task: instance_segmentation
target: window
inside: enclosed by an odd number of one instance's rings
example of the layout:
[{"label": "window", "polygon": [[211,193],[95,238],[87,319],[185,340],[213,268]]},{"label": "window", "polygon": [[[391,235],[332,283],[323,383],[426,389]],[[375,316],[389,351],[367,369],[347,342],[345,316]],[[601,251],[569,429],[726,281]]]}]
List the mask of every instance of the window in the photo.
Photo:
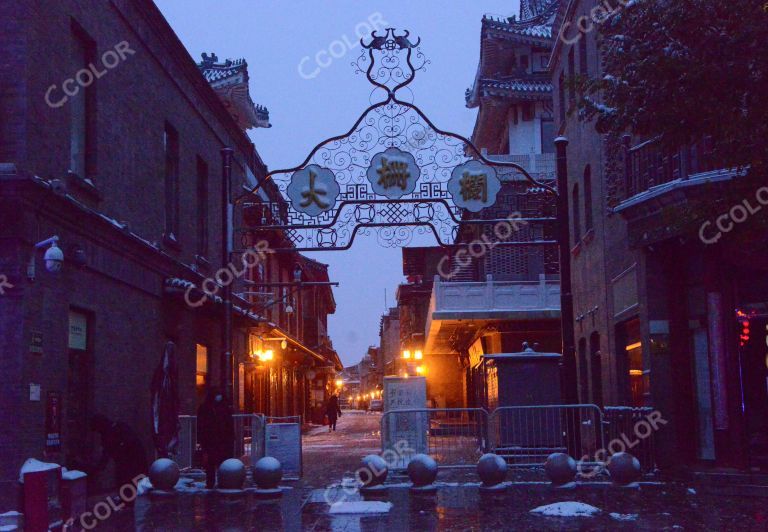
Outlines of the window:
[{"label": "window", "polygon": [[541,139],[542,153],[554,153],[555,151],[554,145],[555,131],[555,126],[553,120],[549,119],[542,119],[541,124]]},{"label": "window", "polygon": [[196,344],[196,380],[195,384],[199,391],[202,386],[203,392],[208,382],[208,349],[206,345]]},{"label": "window", "polygon": [[528,71],[529,65],[529,57],[526,55],[524,55],[520,57],[520,61],[521,69],[525,71]]},{"label": "window", "polygon": [[568,93],[569,105],[573,105],[575,101],[576,94],[575,93],[575,66],[574,49],[572,45],[568,55]]},{"label": "window", "polygon": [[650,369],[646,369],[643,354],[643,347],[640,335],[640,320],[635,318],[629,321],[617,325],[617,345],[621,359],[619,363],[619,372],[621,381],[620,386],[625,388],[627,404],[635,407],[648,406],[650,397]]},{"label": "window", "polygon": [[578,184],[574,184],[572,191],[572,200],[573,234],[574,245],[578,244],[581,238],[580,215],[579,195]]},{"label": "window", "polygon": [[[77,92],[69,98],[70,117],[70,171],[85,179],[91,177],[95,172],[95,92],[96,88],[94,82],[86,87],[78,85],[70,90]],[[96,62],[96,44],[76,22],[72,21],[71,27],[73,38],[73,71],[77,72],[83,69],[87,69],[88,65]]]},{"label": "window", "polygon": [[587,38],[585,33],[581,33],[581,37],[579,40],[579,74],[584,77],[588,77],[587,48]]},{"label": "window", "polygon": [[197,239],[198,255],[202,257],[208,257],[209,247],[209,203],[208,188],[209,172],[207,163],[198,155],[197,160],[197,208],[196,212],[197,228]]},{"label": "window", "polygon": [[593,228],[592,183],[591,182],[591,165],[586,165],[584,172],[584,198],[585,220],[585,230],[588,231]]},{"label": "window", "polygon": [[534,105],[530,102],[526,102],[522,104],[522,121],[526,122],[533,120],[534,116],[535,109]]},{"label": "window", "polygon": [[165,238],[173,242],[178,242],[179,212],[179,145],[178,132],[170,125],[166,121],[164,135],[164,156],[165,154],[164,180]]}]

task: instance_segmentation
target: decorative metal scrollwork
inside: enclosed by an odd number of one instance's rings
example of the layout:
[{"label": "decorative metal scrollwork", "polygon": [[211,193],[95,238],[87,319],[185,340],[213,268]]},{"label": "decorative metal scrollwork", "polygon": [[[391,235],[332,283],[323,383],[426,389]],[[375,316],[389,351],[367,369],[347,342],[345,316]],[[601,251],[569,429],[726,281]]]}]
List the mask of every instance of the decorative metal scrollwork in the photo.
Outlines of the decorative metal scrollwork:
[{"label": "decorative metal scrollwork", "polygon": [[[438,244],[448,246],[454,243],[459,223],[493,222],[459,207],[454,199],[459,187],[454,183],[449,191],[448,183],[455,168],[472,160],[477,161],[477,169],[490,166],[503,184],[499,194],[542,195],[552,202],[555,191],[551,179],[536,181],[517,163],[492,161],[485,158],[468,138],[437,128],[419,108],[398,95],[429,63],[420,48],[420,40],[412,41],[407,30],[402,35],[390,28],[380,35],[373,31],[370,42],[364,42],[360,56],[353,64],[357,72],[363,72],[381,98],[366,109],[346,133],[324,140],[315,146],[303,162],[296,167],[272,171],[249,193],[238,199],[238,204],[258,203],[268,214],[240,229],[244,233],[263,231],[282,231],[298,251],[313,250],[347,249],[357,234],[376,234],[377,242],[386,247],[408,246],[415,234],[432,233]],[[265,180],[272,180],[286,200],[265,201],[256,195]],[[328,199],[334,193],[323,179],[324,172],[334,176],[339,191],[332,205]],[[471,204],[473,212],[492,205],[498,191],[494,189],[491,199],[484,205]],[[549,223],[555,219],[538,213],[535,223]],[[295,174],[302,180],[303,190],[290,183]],[[382,153],[395,154],[396,164],[383,158]],[[316,182],[326,184],[317,194],[313,188]],[[534,240],[521,236],[521,243],[536,244]],[[477,189],[462,185],[463,194]],[[385,187],[400,187],[395,195]],[[485,195],[475,194],[477,200]]]}]

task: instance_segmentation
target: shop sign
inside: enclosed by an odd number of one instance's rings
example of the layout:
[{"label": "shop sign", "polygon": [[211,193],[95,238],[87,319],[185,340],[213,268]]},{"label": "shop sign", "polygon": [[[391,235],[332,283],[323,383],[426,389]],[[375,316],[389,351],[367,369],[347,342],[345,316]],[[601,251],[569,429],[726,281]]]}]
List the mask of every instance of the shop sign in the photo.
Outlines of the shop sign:
[{"label": "shop sign", "polygon": [[87,350],[87,316],[82,313],[74,311],[69,311],[69,335],[68,346],[70,349]]},{"label": "shop sign", "polygon": [[458,207],[466,209],[472,212],[477,212],[494,204],[498,193],[501,188],[501,183],[497,176],[495,169],[476,160],[472,160],[457,167],[453,170],[447,186],[454,202]]},{"label": "shop sign", "polygon": [[32,330],[31,335],[29,347],[29,353],[39,354],[43,354],[43,333],[38,330]]},{"label": "shop sign", "polygon": [[293,208],[310,216],[315,217],[334,208],[338,196],[340,192],[340,187],[333,172],[329,169],[313,164],[294,173],[286,191]]},{"label": "shop sign", "polygon": [[53,452],[57,452],[61,450],[61,393],[51,391],[47,393],[46,410],[46,440],[45,445],[46,451]]},{"label": "shop sign", "polygon": [[413,192],[420,174],[420,169],[416,163],[414,156],[397,148],[390,148],[373,156],[371,164],[367,171],[367,177],[375,193],[391,199],[398,199]]}]

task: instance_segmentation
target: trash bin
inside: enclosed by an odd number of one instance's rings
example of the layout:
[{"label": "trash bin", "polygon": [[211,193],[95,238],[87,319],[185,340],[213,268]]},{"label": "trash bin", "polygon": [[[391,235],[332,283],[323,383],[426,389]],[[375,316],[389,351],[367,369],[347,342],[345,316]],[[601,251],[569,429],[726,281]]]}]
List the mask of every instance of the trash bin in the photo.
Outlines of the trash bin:
[{"label": "trash bin", "polygon": [[25,529],[30,532],[44,532],[50,529],[60,528],[63,524],[63,518],[60,494],[62,468],[57,464],[47,463],[32,459],[28,459],[21,469],[20,480],[22,484],[22,492],[24,513]]},{"label": "trash bin", "polygon": [[63,519],[66,521],[70,519],[76,520],[86,511],[87,493],[87,476],[84,472],[74,470],[62,472],[61,489],[61,500]]}]

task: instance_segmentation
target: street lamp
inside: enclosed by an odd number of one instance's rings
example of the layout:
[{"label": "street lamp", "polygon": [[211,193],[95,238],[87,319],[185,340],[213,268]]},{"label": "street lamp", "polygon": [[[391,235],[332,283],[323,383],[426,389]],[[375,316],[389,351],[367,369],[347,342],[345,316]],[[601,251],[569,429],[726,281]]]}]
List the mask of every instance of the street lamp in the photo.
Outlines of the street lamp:
[{"label": "street lamp", "polygon": [[426,374],[426,366],[422,365],[419,365],[416,369],[416,373],[419,375],[423,375]]},{"label": "street lamp", "polygon": [[405,359],[410,359],[411,357],[411,352],[408,350],[404,350],[402,353],[402,358]]},{"label": "street lamp", "polygon": [[416,350],[414,354],[414,358],[417,360],[421,360],[423,358],[423,354],[421,350]]},{"label": "street lamp", "polygon": [[340,388],[341,388],[343,384],[343,380],[341,379],[337,379],[335,382],[336,386]]}]

